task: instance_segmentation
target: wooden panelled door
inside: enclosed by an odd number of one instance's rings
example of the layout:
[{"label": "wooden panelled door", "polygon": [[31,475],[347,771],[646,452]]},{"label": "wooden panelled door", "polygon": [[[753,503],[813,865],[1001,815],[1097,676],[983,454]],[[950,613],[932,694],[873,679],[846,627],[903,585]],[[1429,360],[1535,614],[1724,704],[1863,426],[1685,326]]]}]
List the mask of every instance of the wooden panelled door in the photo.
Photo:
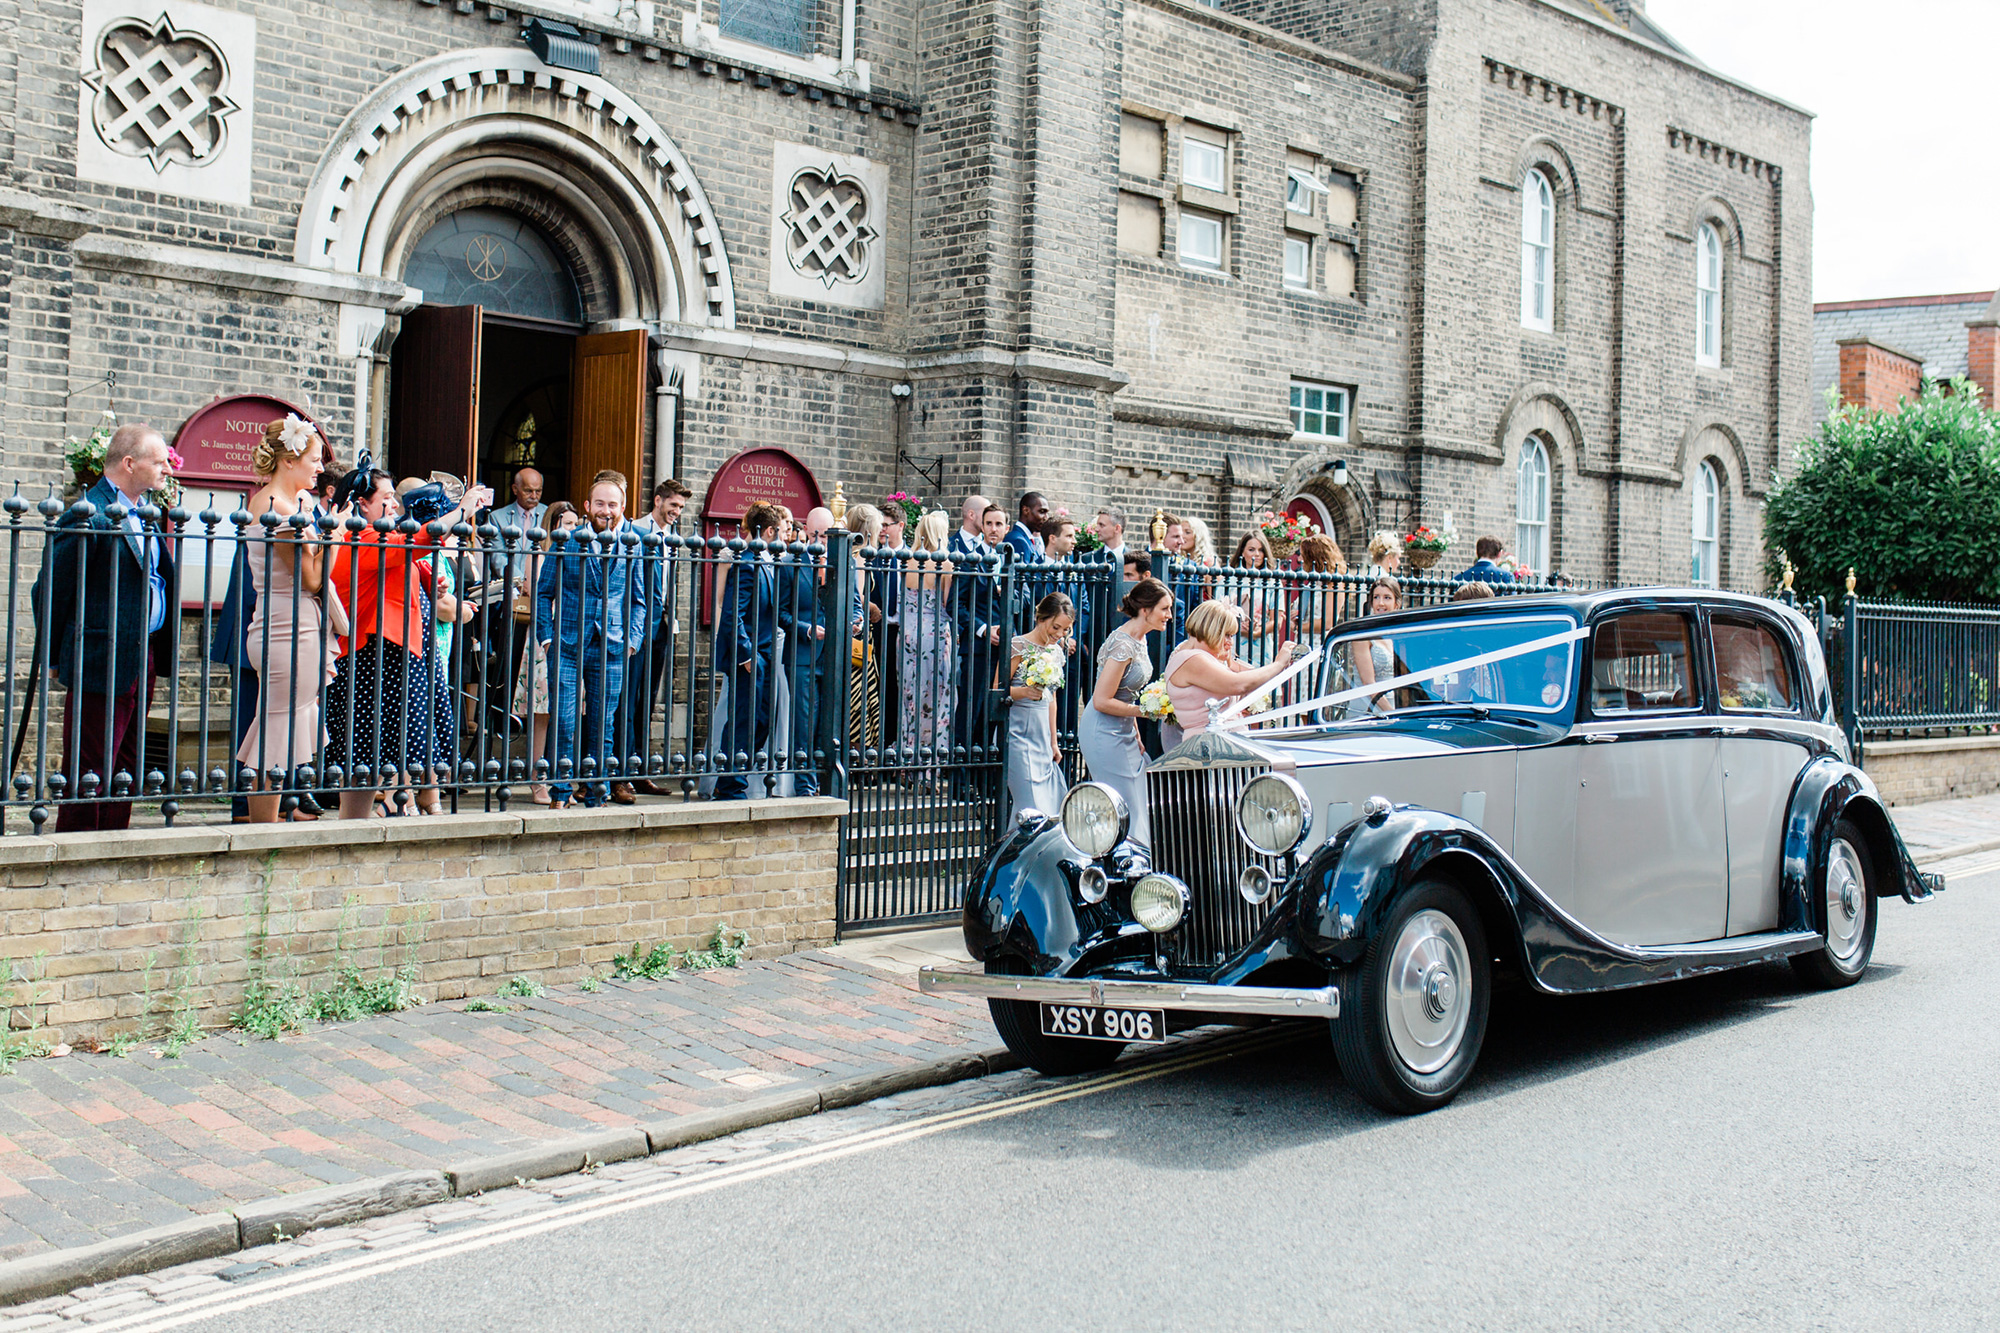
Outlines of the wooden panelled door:
[{"label": "wooden panelled door", "polygon": [[470,482],[476,476],[482,313],[480,306],[421,306],[405,315],[395,346],[391,399],[391,446],[389,460],[397,477],[424,477],[437,470]]},{"label": "wooden panelled door", "polygon": [[647,333],[641,329],[579,336],[574,343],[571,389],[572,407],[568,495],[580,510],[587,499],[590,479],[603,469],[621,472],[628,480],[627,513],[642,514],[650,507],[650,487],[641,473],[643,462],[644,398],[647,384]]}]

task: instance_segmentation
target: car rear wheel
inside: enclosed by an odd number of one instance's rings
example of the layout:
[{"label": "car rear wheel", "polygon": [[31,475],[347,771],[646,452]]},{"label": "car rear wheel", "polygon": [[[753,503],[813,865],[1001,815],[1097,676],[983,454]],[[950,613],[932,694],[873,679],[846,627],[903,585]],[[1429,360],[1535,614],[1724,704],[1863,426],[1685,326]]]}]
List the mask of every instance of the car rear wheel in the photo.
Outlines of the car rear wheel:
[{"label": "car rear wheel", "polygon": [[[1063,1075],[1096,1071],[1112,1065],[1125,1049],[1121,1042],[1050,1036],[1042,1032],[1039,1002],[989,999],[989,1010],[995,1027],[1007,1048],[1029,1066],[1046,1075]],[[1015,959],[1004,959],[986,964],[988,975],[1025,975],[1026,969]]]},{"label": "car rear wheel", "polygon": [[1857,981],[1870,962],[1876,931],[1877,907],[1867,841],[1856,826],[1844,819],[1837,823],[1819,879],[1818,909],[1823,938],[1820,948],[1790,959],[1796,974],[1808,984],[1819,989],[1842,988]]},{"label": "car rear wheel", "polygon": [[1462,890],[1443,881],[1424,881],[1401,897],[1359,964],[1345,970],[1341,983],[1341,1016],[1331,1021],[1332,1041],[1341,1071],[1358,1094],[1380,1110],[1411,1115],[1443,1106],[1458,1094],[1478,1059],[1490,1011],[1491,959],[1480,917]]}]

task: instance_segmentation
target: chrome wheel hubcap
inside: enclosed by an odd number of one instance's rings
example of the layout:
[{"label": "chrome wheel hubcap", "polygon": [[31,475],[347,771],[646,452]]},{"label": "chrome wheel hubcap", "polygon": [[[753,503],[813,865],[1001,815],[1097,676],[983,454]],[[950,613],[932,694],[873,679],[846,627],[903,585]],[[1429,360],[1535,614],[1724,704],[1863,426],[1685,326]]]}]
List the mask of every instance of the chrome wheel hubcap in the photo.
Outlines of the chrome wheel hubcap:
[{"label": "chrome wheel hubcap", "polygon": [[1826,876],[1825,895],[1828,952],[1840,965],[1850,964],[1859,956],[1864,940],[1870,907],[1860,851],[1843,838],[1836,838],[1830,849]]},{"label": "chrome wheel hubcap", "polygon": [[1443,912],[1427,909],[1412,916],[1401,928],[1392,948],[1386,983],[1386,1014],[1389,1036],[1401,1062],[1418,1074],[1433,1074],[1450,1062],[1461,1046],[1468,1023],[1470,1006],[1466,988],[1470,975],[1469,951],[1455,922]]}]

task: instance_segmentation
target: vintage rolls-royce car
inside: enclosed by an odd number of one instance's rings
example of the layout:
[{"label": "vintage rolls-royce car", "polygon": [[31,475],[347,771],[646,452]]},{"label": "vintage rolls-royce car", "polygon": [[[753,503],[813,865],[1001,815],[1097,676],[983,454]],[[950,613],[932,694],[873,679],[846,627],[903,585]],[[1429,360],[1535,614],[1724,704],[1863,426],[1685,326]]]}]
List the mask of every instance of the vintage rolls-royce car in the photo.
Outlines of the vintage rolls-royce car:
[{"label": "vintage rolls-royce car", "polygon": [[1442,1106],[1465,1085],[1481,1049],[1496,974],[1554,994],[1613,990],[1783,959],[1813,988],[1851,985],[1871,960],[1880,898],[1928,899],[1942,881],[1917,870],[1872,782],[1849,761],[1817,636],[1801,615],[1773,601],[1700,590],[1644,589],[1581,595],[1521,595],[1371,617],[1331,634],[1308,672],[1312,698],[1252,720],[1225,716],[1152,764],[1146,775],[1152,847],[1127,840],[1131,811],[1110,786],[1078,783],[1055,816],[1027,811],[985,859],[964,902],[964,939],[983,971],[926,970],[924,990],[985,995],[1004,1042],[1037,1070],[1063,1074],[1108,1065],[1127,1045],[1245,1016],[1327,1018],[1342,1074],[1373,1105],[1404,1114]]}]

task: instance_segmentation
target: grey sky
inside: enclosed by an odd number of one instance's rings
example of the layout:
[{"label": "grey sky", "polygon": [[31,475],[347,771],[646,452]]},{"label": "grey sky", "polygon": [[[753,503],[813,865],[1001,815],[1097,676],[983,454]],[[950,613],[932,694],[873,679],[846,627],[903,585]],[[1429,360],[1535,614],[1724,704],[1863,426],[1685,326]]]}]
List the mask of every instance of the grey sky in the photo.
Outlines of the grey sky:
[{"label": "grey sky", "polygon": [[2000,211],[2000,177],[1994,170],[1993,53],[2000,48],[2000,0],[1746,0],[1649,0],[1647,14],[1711,67],[1814,112],[1811,181],[1815,205],[1814,300],[1819,301],[1985,290],[2000,284],[2000,253],[1988,240]]}]

